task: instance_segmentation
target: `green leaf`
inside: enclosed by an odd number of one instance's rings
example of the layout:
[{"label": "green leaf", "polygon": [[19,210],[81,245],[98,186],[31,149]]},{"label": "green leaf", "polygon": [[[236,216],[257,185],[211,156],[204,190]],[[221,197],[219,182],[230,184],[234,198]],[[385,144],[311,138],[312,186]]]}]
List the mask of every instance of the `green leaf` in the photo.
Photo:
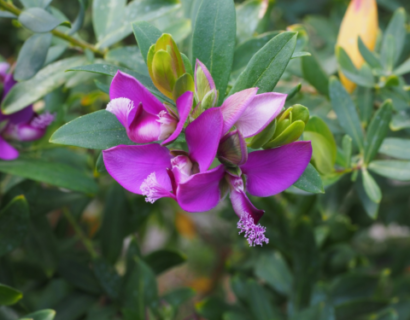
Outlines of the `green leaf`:
[{"label": "green leaf", "polygon": [[269,301],[268,296],[264,288],[258,283],[254,279],[249,279],[246,283],[246,287],[248,294],[247,298],[250,311],[254,317],[252,318],[256,320],[276,319],[279,317],[278,312],[274,308],[273,304]]},{"label": "green leaf", "polygon": [[117,184],[113,184],[109,189],[105,198],[105,203],[102,222],[100,231],[101,237],[100,236],[102,254],[110,263],[114,264],[120,255],[123,247],[124,238],[126,237],[127,209],[127,204],[124,189]]},{"label": "green leaf", "polygon": [[349,56],[346,52],[342,47],[337,47],[336,52],[337,59],[340,66],[342,72],[348,79],[361,86],[366,87],[372,88],[375,84],[374,77],[370,69],[366,69],[366,65],[363,65],[362,69],[358,70],[353,63]]},{"label": "green leaf", "polygon": [[69,35],[73,35],[74,34],[82,27],[84,21],[85,15],[86,6],[87,6],[86,0],[78,0],[80,8],[79,7],[79,12],[69,32]]},{"label": "green leaf", "polygon": [[384,177],[396,180],[403,181],[410,181],[410,161],[386,160],[377,160],[379,161],[374,161],[369,164],[368,168],[372,171]]},{"label": "green leaf", "polygon": [[105,110],[102,110],[79,117],[68,123],[67,123],[54,132],[50,139],[51,143],[76,146],[86,148],[104,150],[114,146],[125,144],[126,145],[132,145],[134,144],[128,137],[124,127],[113,114]]},{"label": "green leaf", "polygon": [[350,96],[340,82],[335,77],[331,77],[329,85],[329,90],[332,106],[334,110],[337,115],[339,123],[345,131],[352,139],[355,146],[362,150],[363,150],[363,143],[364,137],[362,129],[358,115],[354,104]]},{"label": "green leaf", "polygon": [[185,262],[186,261],[186,257],[180,253],[164,249],[153,252],[143,258],[145,261],[155,274],[158,275],[172,268]]},{"label": "green leaf", "polygon": [[255,32],[258,26],[259,21],[263,18],[266,11],[267,7],[263,1],[257,0],[247,0],[241,4],[236,7],[236,15],[237,19],[240,23],[237,24],[236,34],[240,43],[250,38]]},{"label": "green leaf", "polygon": [[30,37],[24,44],[19,53],[14,74],[14,78],[18,81],[26,80],[31,78],[41,69],[44,64],[51,43],[52,35],[48,33],[44,34],[35,34]]},{"label": "green leaf", "polygon": [[198,314],[202,317],[208,320],[220,320],[225,312],[228,312],[230,309],[228,305],[222,299],[212,296],[211,296],[197,303],[196,303],[195,307]]},{"label": "green leaf", "polygon": [[333,307],[329,304],[327,303],[321,302],[318,304],[310,307],[306,309],[301,312],[296,314],[289,319],[291,320],[336,320]]},{"label": "green leaf", "polygon": [[356,300],[339,306],[335,308],[336,312],[336,319],[340,320],[363,319],[359,318],[365,315],[369,315],[369,316],[373,313],[380,311],[388,305],[387,301],[370,300],[366,299],[367,300]]},{"label": "green leaf", "polygon": [[329,94],[329,83],[328,76],[323,69],[320,64],[316,55],[313,50],[314,49],[309,48],[309,51],[313,53],[310,57],[306,57],[302,58],[301,62],[301,66],[304,79],[310,83],[317,91],[326,96],[330,95]]},{"label": "green leaf", "polygon": [[380,203],[382,196],[381,190],[376,182],[366,169],[362,169],[363,181],[363,185],[364,189],[368,196],[372,201],[376,203]]},{"label": "green leaf", "polygon": [[359,86],[357,90],[357,102],[360,120],[366,126],[370,120],[373,113],[373,109],[374,99],[373,91],[372,89]]},{"label": "green leaf", "polygon": [[193,29],[192,42],[192,65],[195,65],[196,58],[205,64],[214,79],[217,90],[219,90],[219,103],[221,104],[224,99],[227,86],[232,67],[233,61],[235,42],[236,26],[235,7],[232,0],[202,0],[198,11]]},{"label": "green leaf", "polygon": [[23,177],[37,181],[46,183],[71,190],[92,194],[98,192],[98,186],[95,181],[83,172],[68,165],[61,163],[50,162],[42,159],[33,159],[20,157],[19,159],[12,161],[0,161],[0,172],[3,172]]},{"label": "green leaf", "polygon": [[[93,23],[96,30],[101,29],[98,34],[98,42],[96,46],[101,49],[106,48],[123,39],[127,36],[132,33],[132,24],[141,21],[151,21],[160,18],[166,14],[176,10],[180,7],[179,0],[146,0],[132,1],[125,7],[125,1],[109,0],[100,0],[95,4],[93,6],[94,10],[93,14],[98,23]],[[110,10],[106,9],[109,6]]]},{"label": "green leaf", "polygon": [[408,128],[410,128],[410,114],[407,112],[403,112],[405,111],[397,113],[393,116],[390,126],[391,130],[396,131]]},{"label": "green leaf", "polygon": [[55,61],[56,60],[67,50],[68,46],[68,45],[63,44],[65,45],[59,45],[51,46],[48,51],[47,54],[46,59],[44,63],[44,65],[47,65]]},{"label": "green leaf", "polygon": [[58,19],[42,8],[34,7],[23,11],[19,16],[18,19],[21,24],[32,31],[36,33],[43,33],[51,31],[60,25],[70,26],[69,22],[62,22]]},{"label": "green leaf", "polygon": [[376,155],[383,141],[386,136],[389,129],[389,124],[392,118],[392,114],[393,108],[391,100],[386,100],[383,104],[379,110],[377,111],[372,120],[367,131],[367,136],[364,145],[364,152],[365,150],[364,159],[364,163],[367,164],[371,162]]},{"label": "green leaf", "polygon": [[9,12],[0,10],[0,18],[9,18],[13,19],[17,18],[17,16]]},{"label": "green leaf", "polygon": [[379,206],[379,204],[371,200],[367,194],[367,193],[364,188],[363,183],[363,178],[361,174],[360,174],[359,178],[355,181],[355,188],[357,192],[357,194],[362,205],[368,215],[371,219],[376,219],[378,214]]},{"label": "green leaf", "polygon": [[38,7],[44,8],[48,6],[51,2],[53,0],[20,0],[20,1],[24,6],[25,8]]},{"label": "green leaf", "polygon": [[362,40],[360,36],[358,38],[358,46],[360,53],[368,65],[372,68],[377,70],[381,70],[383,68],[380,61],[379,57],[376,56],[376,54],[369,50]]},{"label": "green leaf", "polygon": [[242,312],[227,312],[223,314],[223,320],[249,320],[249,318]]},{"label": "green leaf", "polygon": [[49,309],[50,310],[43,310],[28,314],[23,317],[29,319],[34,320],[52,320],[55,318],[56,314],[57,313],[53,310]]},{"label": "green leaf", "polygon": [[156,43],[161,36],[162,32],[150,24],[144,21],[135,23],[132,25],[134,34],[138,44],[138,46],[145,63],[147,62],[147,55],[150,47]]},{"label": "green leaf", "polygon": [[381,55],[381,60],[383,64],[384,68],[387,73],[391,73],[394,67],[395,61],[396,51],[395,53],[396,48],[395,45],[396,39],[391,35],[387,34],[385,37],[385,45],[383,45]]},{"label": "green leaf", "polygon": [[390,46],[389,39],[394,39],[394,55],[392,63],[393,63],[392,67],[395,65],[401,54],[405,43],[406,31],[406,26],[405,28],[406,20],[406,11],[402,8],[398,8],[395,12],[392,18],[389,23],[389,24],[384,33],[382,45],[381,50],[381,58],[387,55],[387,51],[391,50]]},{"label": "green leaf", "polygon": [[305,171],[303,173],[300,177],[294,184],[294,186],[304,191],[311,193],[324,193],[323,183],[321,178],[319,174],[313,166],[312,164],[309,164]]},{"label": "green leaf", "polygon": [[47,66],[38,72],[34,77],[27,81],[16,84],[7,95],[2,104],[2,111],[7,114],[13,113],[18,111],[35,102],[42,97],[62,85],[72,75],[64,72],[65,70],[82,64],[84,60],[80,57],[72,57],[74,58],[69,58],[58,61]]},{"label": "green leaf", "polygon": [[291,293],[293,282],[293,277],[286,262],[282,256],[279,252],[275,251],[268,254],[264,254],[260,256],[256,264],[255,275],[259,278],[263,280],[268,284],[275,290],[280,293],[288,297]]},{"label": "green leaf", "polygon": [[296,42],[297,34],[293,32],[283,32],[272,39],[261,49],[253,56],[245,69],[238,78],[234,86],[230,92],[230,94],[252,87],[258,87],[259,89],[258,93],[269,92],[273,90],[286,68],[296,46]]},{"label": "green leaf", "polygon": [[18,302],[23,296],[22,292],[19,291],[13,288],[6,285],[0,284],[0,306],[3,305],[12,305]]},{"label": "green leaf", "polygon": [[176,309],[177,308],[186,301],[194,297],[196,293],[193,289],[189,288],[179,288],[168,293],[161,297],[161,300],[164,300],[171,305]]},{"label": "green leaf", "polygon": [[109,95],[109,92],[110,86],[102,82],[95,79],[94,78],[94,82],[97,88],[103,92]]},{"label": "green leaf", "polygon": [[405,61],[392,72],[393,74],[398,76],[406,74],[410,72],[410,58]]},{"label": "green leaf", "polygon": [[98,258],[93,261],[93,270],[96,277],[98,279],[101,286],[110,298],[116,300],[119,298],[121,285],[121,277],[117,273],[114,267],[107,262],[102,258]]},{"label": "green leaf", "polygon": [[29,209],[25,197],[21,195],[16,197],[5,206],[3,210],[0,211],[0,257],[13,250],[18,247],[27,235],[29,227]]},{"label": "green leaf", "polygon": [[352,140],[350,136],[349,135],[345,135],[343,138],[342,143],[343,152],[345,159],[344,157],[346,168],[350,168],[351,164],[352,150]]},{"label": "green leaf", "polygon": [[410,160],[410,140],[406,139],[396,138],[385,138],[379,150],[379,152],[392,157],[405,160]]},{"label": "green leaf", "polygon": [[122,47],[115,48],[107,52],[105,56],[106,61],[121,65],[134,71],[141,74],[148,76],[148,70],[143,58],[138,47],[136,46],[128,46]]}]

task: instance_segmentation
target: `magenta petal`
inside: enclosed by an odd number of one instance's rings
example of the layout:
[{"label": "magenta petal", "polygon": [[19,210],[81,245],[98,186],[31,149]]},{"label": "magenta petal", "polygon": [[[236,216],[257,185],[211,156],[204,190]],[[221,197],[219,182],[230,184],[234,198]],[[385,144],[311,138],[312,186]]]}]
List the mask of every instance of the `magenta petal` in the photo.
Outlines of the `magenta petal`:
[{"label": "magenta petal", "polygon": [[0,159],[5,160],[12,160],[16,159],[19,155],[19,152],[9,144],[1,137],[0,138]]},{"label": "magenta petal", "polygon": [[118,98],[126,98],[133,101],[135,107],[142,103],[143,109],[152,114],[157,115],[161,111],[166,109],[158,99],[146,88],[135,78],[127,74],[118,70],[111,83],[110,90],[110,99],[112,100]]},{"label": "magenta petal", "polygon": [[242,190],[235,190],[230,192],[230,198],[233,208],[235,212],[238,216],[240,218],[247,215],[248,213],[253,219],[255,224],[257,224],[264,213],[264,211],[256,208],[251,202],[244,191]]},{"label": "magenta petal", "polygon": [[182,209],[191,212],[205,212],[215,207],[220,200],[221,196],[219,185],[224,176],[224,167],[221,165],[206,172],[192,175],[190,179],[178,186],[177,193],[177,200]]},{"label": "magenta petal", "polygon": [[134,120],[132,120],[132,112],[130,112],[129,119],[127,119],[131,122],[127,130],[128,137],[134,142],[139,143],[148,143],[160,140],[159,139],[160,131],[160,123],[156,120],[158,120],[158,115],[153,115],[149,113],[142,109],[139,114],[135,116]]},{"label": "magenta petal", "polygon": [[223,128],[222,135],[225,135],[234,125],[254,98],[257,92],[258,88],[251,88],[236,93],[228,97],[220,108],[223,116],[224,125]]},{"label": "magenta petal", "polygon": [[193,93],[189,91],[187,91],[177,99],[176,104],[177,109],[179,114],[179,120],[177,126],[175,130],[171,135],[170,137],[169,137],[161,143],[162,145],[171,143],[173,141],[178,137],[181,132],[190,113],[192,107],[193,99]]},{"label": "magenta petal", "polygon": [[274,149],[257,151],[249,153],[247,163],[240,167],[243,173],[247,178],[246,188],[249,193],[255,196],[263,197],[270,196],[281,192],[285,190],[295,183],[302,174],[308,165],[312,154],[312,149],[310,141],[299,141]]},{"label": "magenta petal", "polygon": [[141,187],[142,183],[153,173],[155,173],[156,179],[163,188],[170,191],[172,190],[171,182],[167,170],[171,168],[171,156],[168,149],[157,144],[149,144],[151,145],[131,146],[117,146],[103,151],[103,157],[105,166],[110,175],[121,185],[126,189],[137,194],[142,194]]},{"label": "magenta petal", "polygon": [[197,83],[197,78],[196,73],[197,75],[196,69],[197,71],[198,67],[201,67],[207,79],[211,90],[215,90],[216,88],[214,81],[211,74],[207,68],[200,60],[196,59],[195,72],[194,79],[195,77],[195,86],[196,90],[198,90]]},{"label": "magenta petal", "polygon": [[241,116],[235,124],[236,128],[240,131],[245,138],[253,136],[257,134],[263,130],[281,111],[285,103],[287,95],[286,94],[270,92],[258,95],[256,95],[252,101],[244,111]]},{"label": "magenta petal", "polygon": [[7,74],[7,70],[8,70],[10,66],[9,64],[5,62],[1,62],[0,65],[0,81],[2,84],[5,80],[5,78]]},{"label": "magenta petal", "polygon": [[188,146],[190,158],[199,164],[200,173],[206,171],[212,163],[216,155],[221,135],[223,124],[223,120],[220,108],[212,108],[205,111],[186,128],[186,139]]}]

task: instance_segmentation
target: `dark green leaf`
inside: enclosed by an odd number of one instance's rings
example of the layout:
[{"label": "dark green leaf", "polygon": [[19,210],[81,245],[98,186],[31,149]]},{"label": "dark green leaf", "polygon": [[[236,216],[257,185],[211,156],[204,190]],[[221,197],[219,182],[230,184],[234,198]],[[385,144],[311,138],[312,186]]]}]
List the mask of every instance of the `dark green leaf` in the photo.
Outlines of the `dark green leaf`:
[{"label": "dark green leaf", "polygon": [[300,177],[294,184],[294,186],[304,191],[311,193],[324,193],[323,184],[322,180],[319,174],[315,168],[314,169],[313,165],[309,164],[305,171],[303,173]]},{"label": "dark green leaf", "polygon": [[282,294],[286,296],[290,295],[293,283],[293,277],[286,262],[282,256],[279,252],[272,252],[269,254],[265,254],[260,256],[256,264],[255,275],[259,278],[263,280],[270,285],[273,289]]},{"label": "dark green leaf", "polygon": [[366,315],[369,315],[376,312],[381,311],[385,307],[386,307],[388,303],[384,301],[366,300],[354,300],[356,301],[349,302],[341,305],[336,308],[336,319],[343,320],[360,319],[359,317]]},{"label": "dark green leaf", "polygon": [[365,44],[363,42],[360,36],[358,38],[358,47],[361,54],[364,59],[370,67],[377,70],[381,70],[382,66],[380,61],[378,57],[373,52],[369,50]]},{"label": "dark green leaf", "polygon": [[380,148],[379,152],[392,157],[405,160],[410,160],[410,140],[397,138],[385,138]]},{"label": "dark green leaf", "polygon": [[394,55],[392,63],[393,63],[392,67],[394,66],[401,54],[405,43],[406,30],[405,26],[406,20],[406,11],[402,8],[398,8],[395,12],[389,23],[389,24],[384,33],[382,45],[381,50],[381,57],[388,56],[387,51],[391,51],[391,44],[389,44],[389,38],[394,40]]},{"label": "dark green leaf", "polygon": [[92,194],[98,192],[98,187],[95,181],[81,171],[65,164],[46,161],[45,160],[24,158],[20,158],[14,161],[0,161],[0,172],[3,172],[23,177],[37,181],[46,183],[71,190]]},{"label": "dark green leaf", "polygon": [[112,265],[111,265],[102,258],[99,258],[93,261],[93,267],[94,273],[100,284],[109,297],[115,300],[119,299],[121,284],[121,279]]},{"label": "dark green leaf", "polygon": [[232,0],[202,0],[201,4],[198,11],[193,29],[192,42],[192,65],[195,65],[196,58],[207,66],[215,82],[216,87],[219,92],[219,102],[221,103],[224,99],[233,61],[235,43],[236,27],[235,7]]},{"label": "dark green leaf", "polygon": [[30,319],[33,320],[52,320],[55,318],[56,314],[57,313],[53,310],[41,310],[24,316],[24,318]]},{"label": "dark green leaf", "polygon": [[368,168],[372,171],[384,177],[396,180],[403,181],[410,181],[410,161],[382,160],[378,160],[380,161],[375,161],[371,162]]},{"label": "dark green leaf", "polygon": [[21,299],[22,299],[23,295],[21,292],[13,288],[6,285],[0,284],[0,306],[3,305],[12,305],[16,303]]},{"label": "dark green leaf", "polygon": [[199,302],[195,305],[197,313],[204,318],[208,320],[221,320],[222,316],[224,313],[229,311],[230,309],[228,305],[222,300],[216,297],[209,297]]},{"label": "dark green leaf", "polygon": [[375,219],[377,218],[379,208],[379,204],[371,200],[367,194],[366,190],[365,192],[362,174],[360,174],[359,178],[356,180],[355,184],[355,188],[360,201],[361,202],[363,207],[370,218]]},{"label": "dark green leaf", "polygon": [[55,309],[58,316],[57,320],[70,320],[81,319],[87,312],[91,307],[93,305],[97,303],[97,298],[80,292],[74,292],[73,294],[65,298],[63,302],[58,305]]},{"label": "dark green leaf", "polygon": [[363,186],[365,191],[368,196],[373,202],[378,203],[381,201],[382,195],[380,188],[374,179],[368,172],[366,169],[362,169],[363,182]]},{"label": "dark green leaf", "polygon": [[144,21],[143,21],[132,24],[134,34],[136,39],[142,56],[146,64],[148,51],[151,46],[156,43],[156,42],[161,35],[161,31],[156,28],[150,24]]},{"label": "dark green leaf", "polygon": [[180,253],[168,250],[158,250],[147,255],[144,259],[147,264],[152,270],[157,275],[167,270],[183,263],[186,261],[186,257],[181,254]]},{"label": "dark green leaf", "polygon": [[27,39],[19,53],[14,74],[14,78],[18,81],[26,80],[31,78],[41,69],[45,62],[49,47],[51,43],[52,35],[48,33],[44,34],[36,34],[32,35],[29,39]]},{"label": "dark green leaf", "polygon": [[190,288],[181,288],[170,292],[165,295],[161,297],[161,300],[164,300],[171,305],[176,309],[177,308],[188,300],[192,299],[195,295],[196,294],[194,290]]},{"label": "dark green leaf", "polygon": [[18,196],[11,200],[1,212],[0,210],[0,257],[13,250],[18,247],[27,235],[29,226],[29,209],[26,200],[24,196]]},{"label": "dark green leaf", "polygon": [[279,317],[278,312],[274,307],[271,301],[269,301],[268,296],[264,288],[258,283],[254,279],[250,279],[246,282],[246,286],[248,294],[247,296],[249,308],[253,316],[253,319],[257,320],[276,319]]},{"label": "dark green leaf", "polygon": [[74,58],[69,58],[58,61],[47,66],[41,70],[30,80],[16,84],[7,95],[2,104],[2,111],[7,114],[16,112],[35,102],[48,93],[61,86],[72,75],[64,72],[67,69],[74,67],[83,63],[83,58],[79,57],[72,57]]},{"label": "dark green leaf", "polygon": [[373,109],[374,99],[373,90],[370,88],[361,87],[359,86],[357,90],[357,102],[360,120],[366,126],[370,120],[373,113]]},{"label": "dark green leaf", "polygon": [[364,159],[365,164],[370,163],[376,155],[383,141],[386,136],[389,129],[389,124],[392,118],[392,114],[393,108],[391,100],[386,100],[383,104],[379,110],[377,111],[372,120],[367,131],[366,139],[364,145],[364,150],[365,154]]},{"label": "dark green leaf", "polygon": [[132,145],[134,144],[128,137],[125,129],[115,116],[111,113],[105,110],[102,110],[80,117],[66,124],[53,133],[50,139],[51,143],[66,145],[71,145],[86,148],[103,150],[115,146],[123,144],[128,145]]},{"label": "dark green leaf", "polygon": [[323,302],[322,302],[318,304],[310,307],[297,314],[290,318],[290,320],[335,320],[335,312],[333,307],[329,304],[327,304]]},{"label": "dark green leaf", "polygon": [[42,8],[35,7],[25,10],[20,14],[18,19],[22,25],[34,32],[39,33],[43,33],[51,31],[61,24],[70,26],[69,22],[65,22],[61,23],[61,21]]},{"label": "dark green leaf", "polygon": [[364,137],[362,129],[358,115],[354,104],[350,96],[342,85],[335,77],[331,77],[329,85],[329,91],[333,109],[337,115],[340,124],[345,131],[352,139],[355,145],[361,150],[363,149],[363,143]]},{"label": "dark green leaf", "polygon": [[304,79],[308,81],[317,91],[324,95],[329,96],[329,83],[328,76],[323,69],[319,63],[316,55],[310,47],[309,50],[313,54],[309,57],[302,58],[301,63],[302,71]]},{"label": "dark green leaf", "polygon": [[387,73],[391,73],[394,67],[396,54],[396,45],[395,47],[396,40],[392,35],[388,34],[385,37],[384,45],[383,45],[381,53],[381,60],[383,64],[384,68]]},{"label": "dark green leaf", "polygon": [[107,94],[109,94],[110,86],[106,84],[105,84],[102,82],[95,79],[94,82],[97,88],[103,92]]},{"label": "dark green leaf", "polygon": [[82,26],[84,21],[85,15],[86,3],[85,1],[87,0],[78,0],[80,8],[79,7],[79,12],[69,32],[70,35],[72,35],[76,33]]},{"label": "dark green leaf", "polygon": [[127,207],[126,199],[124,189],[117,184],[113,184],[110,188],[105,198],[105,203],[102,223],[100,231],[101,237],[100,236],[102,254],[110,263],[114,264],[117,260],[121,252],[126,234],[125,229],[126,229]]},{"label": "dark green leaf", "polygon": [[230,93],[231,94],[252,87],[258,87],[259,89],[258,93],[269,92],[273,90],[286,68],[296,46],[296,33],[292,32],[283,32],[272,39],[261,49],[254,55],[244,71],[240,75]]}]

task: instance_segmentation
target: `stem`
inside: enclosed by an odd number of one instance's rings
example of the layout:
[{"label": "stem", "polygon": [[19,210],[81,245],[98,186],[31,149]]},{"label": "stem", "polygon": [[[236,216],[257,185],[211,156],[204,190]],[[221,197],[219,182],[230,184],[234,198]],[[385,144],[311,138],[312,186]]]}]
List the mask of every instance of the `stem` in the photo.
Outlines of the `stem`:
[{"label": "stem", "polygon": [[64,215],[69,222],[70,224],[73,228],[75,232],[84,245],[86,249],[94,260],[96,257],[97,259],[98,255],[93,246],[91,242],[86,236],[83,231],[77,223],[76,221],[67,208],[64,208],[63,211]]},{"label": "stem", "polygon": [[[82,40],[77,39],[69,35],[57,30],[52,30],[51,32],[53,35],[69,42],[72,46],[90,50],[94,53],[101,56],[104,56],[104,51],[103,51],[88,43]],[[4,0],[0,0],[0,8],[4,9],[4,10],[14,14],[14,15],[18,16],[20,15],[22,11],[11,3],[8,2]]]}]

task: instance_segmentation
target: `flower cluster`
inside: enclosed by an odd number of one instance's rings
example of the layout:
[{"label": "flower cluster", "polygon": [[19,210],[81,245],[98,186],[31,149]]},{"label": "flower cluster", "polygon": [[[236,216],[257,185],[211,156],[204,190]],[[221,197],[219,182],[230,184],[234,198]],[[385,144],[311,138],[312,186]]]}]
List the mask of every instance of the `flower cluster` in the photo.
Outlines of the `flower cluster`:
[{"label": "flower cluster", "polygon": [[[167,102],[162,102],[136,79],[120,71],[114,77],[110,87],[110,102],[106,109],[115,115],[125,128],[129,139],[139,145],[120,145],[103,151],[103,157],[107,172],[126,189],[134,193],[146,196],[146,201],[152,203],[163,197],[173,198],[187,212],[202,212],[213,209],[228,193],[235,212],[239,218],[238,227],[252,246],[269,243],[264,234],[266,229],[258,223],[264,213],[252,204],[246,193],[260,197],[266,197],[282,192],[296,182],[308,165],[312,154],[311,142],[298,141],[301,131],[295,136],[293,128],[294,123],[306,121],[306,108],[295,108],[282,111],[287,95],[273,92],[257,94],[258,88],[250,88],[231,95],[219,106],[217,89],[210,73],[204,64],[197,60],[193,77],[186,72],[179,53],[169,35],[163,35],[158,42],[172,44],[156,50],[154,45],[148,54],[148,68],[154,83],[163,94],[175,101],[175,106]],[[162,56],[165,71],[155,64],[157,55]],[[259,145],[267,149],[248,152],[248,146]],[[186,148],[174,149],[174,145],[181,145],[180,141],[186,144]]]},{"label": "flower cluster", "polygon": [[[26,141],[31,141],[39,139],[45,134],[47,127],[54,121],[54,116],[47,112],[40,115],[36,114],[33,110],[33,106],[31,105],[15,113],[8,115],[3,114],[0,109],[0,160],[11,160],[15,159],[19,156],[19,152],[13,147],[5,140]],[[3,85],[3,100],[11,89],[16,83],[13,77],[12,73],[7,73],[9,66],[7,63],[0,63],[0,80]]]}]

